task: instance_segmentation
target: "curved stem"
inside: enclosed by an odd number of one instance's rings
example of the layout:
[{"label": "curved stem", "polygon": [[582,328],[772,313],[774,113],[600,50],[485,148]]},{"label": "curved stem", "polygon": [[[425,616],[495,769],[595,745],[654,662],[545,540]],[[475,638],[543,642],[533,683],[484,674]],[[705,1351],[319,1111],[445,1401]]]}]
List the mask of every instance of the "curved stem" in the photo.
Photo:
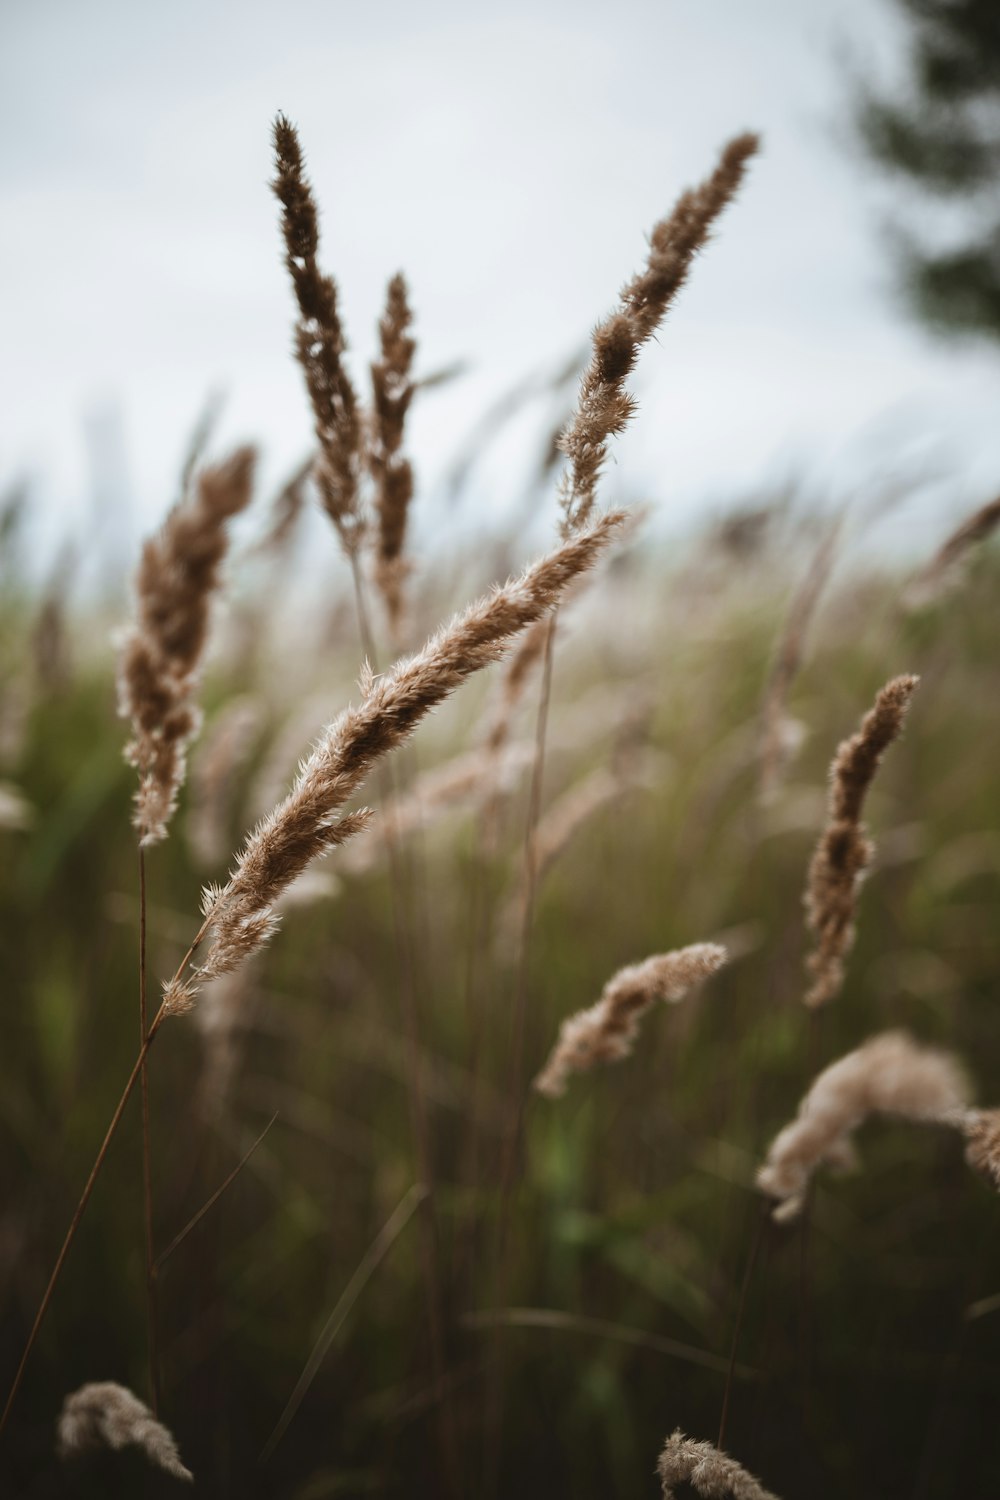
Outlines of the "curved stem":
[{"label": "curved stem", "polygon": [[15,1399],[21,1384],[27,1363],[53,1296],[58,1280],[114,1136],[117,1130],[126,1106],[139,1078],[151,1045],[167,1013],[162,1004],[141,1047],[127,1082],[112,1117],[67,1232],[36,1315],[0,1420],[0,1433],[4,1430]]},{"label": "curved stem", "polygon": [[[156,1287],[157,1276],[154,1246],[149,1088],[147,1063],[144,1059],[141,1066],[143,1202],[149,1379],[152,1412],[157,1416],[160,1403],[158,1348],[158,1317]],[[139,991],[140,1045],[145,1043],[148,1029],[146,955],[146,887],[145,850],[140,842],[138,853],[139,879]]]}]

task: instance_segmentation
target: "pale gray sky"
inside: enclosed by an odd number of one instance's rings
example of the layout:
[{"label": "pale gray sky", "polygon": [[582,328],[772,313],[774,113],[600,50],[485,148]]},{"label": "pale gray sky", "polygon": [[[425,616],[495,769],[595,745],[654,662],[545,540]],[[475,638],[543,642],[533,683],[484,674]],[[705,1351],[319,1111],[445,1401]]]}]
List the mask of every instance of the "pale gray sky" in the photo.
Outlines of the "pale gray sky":
[{"label": "pale gray sky", "polygon": [[[724,137],[747,126],[763,131],[766,149],[659,342],[645,353],[637,380],[643,410],[610,478],[682,517],[795,467],[841,491],[919,443],[945,449],[953,506],[985,499],[1000,470],[1000,357],[988,350],[941,348],[893,306],[873,184],[845,148],[847,87],[837,49],[892,58],[895,20],[887,0],[576,0],[507,4],[283,1],[4,0],[0,8],[0,481],[30,469],[53,512],[81,531],[92,507],[87,434],[108,429],[107,411],[120,410],[135,530],[150,525],[170,501],[186,436],[207,390],[225,386],[229,394],[220,440],[256,437],[275,478],[308,448],[310,415],[290,351],[291,300],[280,258],[276,206],[268,188],[270,118],[281,108],[300,125],[323,215],[323,264],[336,275],[360,383],[387,277],[401,266],[410,278],[424,371],[464,356],[475,362],[470,376],[420,403],[411,442],[420,477],[432,497],[462,433],[492,396],[523,371],[564,358],[612,304],[620,283],[642,260],[645,232],[685,185],[708,170]],[[513,440],[477,471],[468,506],[493,513],[516,501],[524,455]]]}]

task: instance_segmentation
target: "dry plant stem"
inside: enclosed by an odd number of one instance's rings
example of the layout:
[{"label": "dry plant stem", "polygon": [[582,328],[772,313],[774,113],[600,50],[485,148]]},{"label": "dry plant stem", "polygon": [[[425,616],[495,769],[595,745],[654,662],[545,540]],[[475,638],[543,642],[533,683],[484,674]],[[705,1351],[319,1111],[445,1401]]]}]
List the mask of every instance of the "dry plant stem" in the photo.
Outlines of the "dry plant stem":
[{"label": "dry plant stem", "polygon": [[[438,1228],[433,1208],[434,1178],[420,1047],[414,930],[398,842],[391,819],[383,819],[381,829],[389,864],[393,930],[400,975],[401,1012],[408,1059],[406,1078],[408,1105],[418,1178],[426,1187],[426,1198],[420,1218],[420,1246],[433,1379],[447,1391]],[[361,645],[371,671],[377,672],[377,659],[358,553],[351,552],[350,560]],[[442,1454],[447,1472],[451,1473],[454,1491],[459,1493],[457,1447],[451,1405],[447,1395],[440,1408]],[[390,767],[383,762],[379,767],[379,782],[383,805],[392,806],[396,789]]]},{"label": "dry plant stem", "polygon": [[[69,1226],[31,1329],[0,1420],[0,1433],[4,1430],[23,1377],[26,1366],[51,1301],[63,1267],[119,1124],[144,1067],[151,1047],[169,1013],[168,1004],[164,999],[150,1024],[129,1077],[111,1119]],[[171,984],[178,985],[210,925],[207,920],[202,925],[177,969]]]},{"label": "dry plant stem", "polygon": [[719,1433],[716,1446],[721,1450],[724,1440],[732,1385],[737,1363],[738,1345],[744,1317],[749,1287],[759,1254],[767,1222],[767,1211],[765,1207],[758,1215],[758,1220],[741,1287],[734,1329],[730,1356],[720,1418]]},{"label": "dry plant stem", "polygon": [[[726,145],[715,172],[697,189],[683,194],[672,214],[654,226],[646,268],[623,288],[618,311],[597,327],[592,338],[592,357],[581,381],[577,405],[560,444],[570,463],[561,490],[562,536],[568,538],[587,525],[597,502],[597,485],[611,438],[623,432],[636,408],[625,386],[640,350],[656,330],[686,280],[693,260],[708,240],[712,225],[739,188],[749,159],[758,150],[758,138],[747,133]],[[554,612],[546,633],[541,694],[524,851],[524,902],[515,987],[510,1077],[515,1107],[501,1174],[501,1202],[497,1240],[499,1263],[504,1264],[511,1189],[523,1119],[523,1046],[530,946],[537,886],[536,831],[539,819],[556,624]],[[497,1349],[486,1451],[486,1479],[495,1484],[500,1438],[503,1358]],[[505,1301],[503,1270],[497,1301]]]},{"label": "dry plant stem", "polygon": [[[151,1406],[154,1416],[158,1414],[160,1401],[158,1318],[156,1279],[157,1275],[154,1245],[149,1090],[147,1062],[143,1060],[141,1071],[142,1145],[145,1267],[149,1374]],[[146,886],[145,851],[141,843],[138,850],[139,886],[139,996],[140,1046],[145,1045],[147,1034],[146,904]]]},{"label": "dry plant stem", "polygon": [[807,635],[836,556],[837,545],[844,518],[841,512],[824,534],[802,582],[794,595],[781,631],[765,691],[762,713],[760,781],[761,794],[765,799],[773,795],[788,756],[786,707],[789,693],[800,667]]},{"label": "dry plant stem", "polygon": [[[619,511],[606,516],[457,617],[413,657],[399,663],[370,687],[361,706],[344,711],[305,763],[291,793],[247,839],[225,888],[207,892],[206,916],[165,991],[108,1128],[66,1236],[34,1322],[0,1422],[2,1432],[60,1274],[107,1153],[149,1051],[166,1017],[191,1007],[204,979],[237,969],[268,940],[272,904],[311,860],[364,827],[364,819],[354,816],[334,817],[383,756],[407,741],[423,718],[477,671],[503,656],[513,638],[553,608],[569,582],[594,565],[625,519]],[[184,981],[187,968],[211,927],[214,935],[209,954],[194,982]]]},{"label": "dry plant stem", "polygon": [[906,591],[914,603],[930,602],[955,575],[960,572],[959,566],[973,547],[989,538],[1000,525],[1000,496],[970,515],[946,540],[932,559],[914,578]]},{"label": "dry plant stem", "polygon": [[[495,891],[487,891],[487,873],[497,852],[504,797],[501,788],[501,763],[509,741],[514,712],[540,656],[544,657],[551,622],[542,620],[524,634],[518,650],[509,658],[501,684],[500,699],[483,737],[483,749],[493,770],[478,812],[477,854],[471,874],[468,924],[469,940],[466,951],[465,1008],[471,1039],[469,1067],[474,1080],[473,1099],[468,1138],[468,1165],[466,1175],[474,1198],[478,1191],[480,1162],[480,1103],[482,1091],[482,1050],[484,1010],[478,964],[482,956],[490,950],[490,929]],[[532,785],[539,753],[537,725],[532,765]],[[474,1252],[475,1226],[469,1223],[469,1250]]]},{"label": "dry plant stem", "polygon": [[[536,739],[524,843],[524,901],[514,996],[509,1081],[512,1115],[506,1138],[500,1177],[500,1201],[496,1244],[497,1266],[493,1301],[500,1306],[507,1302],[511,1266],[509,1227],[525,1108],[523,1055],[530,956],[530,944],[537,887],[536,832],[540,814],[548,720],[550,704],[557,616],[554,611],[549,620],[545,638],[541,688],[536,726]],[[484,1489],[487,1494],[494,1493],[499,1470],[505,1364],[504,1327],[498,1324],[492,1374],[484,1461]]]},{"label": "dry plant stem", "polygon": [[378,1234],[352,1276],[323,1329],[279,1420],[260,1455],[259,1462],[264,1463],[270,1458],[295,1415],[343,1323],[364,1287],[415,1211],[426,1198],[428,1189],[418,1182],[412,1186]]},{"label": "dry plant stem", "polygon": [[275,1112],[263,1130],[248,1149],[235,1167],[156,1259],[155,1266],[158,1272],[167,1260],[219,1200],[247,1164],[257,1149],[262,1143],[278,1118],[279,1113]]},{"label": "dry plant stem", "polygon": [[[685,1343],[607,1320],[568,1312],[558,1309],[530,1307],[503,1307],[478,1310],[464,1315],[461,1321],[466,1328],[473,1330],[494,1328],[499,1325],[515,1328],[545,1330],[563,1333],[573,1333],[612,1341],[648,1350],[722,1374],[727,1373],[729,1362],[710,1352]],[[754,1379],[760,1372],[749,1366],[735,1365],[735,1374],[742,1379]]]},{"label": "dry plant stem", "polygon": [[166,1014],[162,1005],[148,1032],[111,1120],[83,1191],[74,1213],[31,1329],[0,1420],[0,1433],[5,1429],[13,1404],[21,1384],[26,1366],[54,1293],[62,1269],[91,1196],[102,1166],[125,1109],[137,1082],[153,1041]]},{"label": "dry plant stem", "polygon": [[515,1102],[516,1114],[510,1137],[511,1142],[504,1177],[506,1184],[512,1169],[523,1115],[524,1073],[523,1057],[530,959],[530,949],[538,882],[538,855],[536,840],[541,808],[548,724],[550,710],[557,616],[553,614],[550,618],[545,639],[540,700],[536,728],[536,745],[532,773],[524,846],[525,889],[515,991],[510,1076],[510,1091]]}]

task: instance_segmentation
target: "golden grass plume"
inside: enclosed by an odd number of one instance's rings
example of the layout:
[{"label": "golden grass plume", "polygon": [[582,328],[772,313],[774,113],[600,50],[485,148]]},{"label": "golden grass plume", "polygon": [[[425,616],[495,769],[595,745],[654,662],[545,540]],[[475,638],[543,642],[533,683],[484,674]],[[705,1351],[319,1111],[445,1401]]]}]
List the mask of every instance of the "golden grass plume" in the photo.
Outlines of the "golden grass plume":
[{"label": "golden grass plume", "polygon": [[617,311],[594,330],[591,358],[581,382],[576,410],[559,442],[569,461],[561,492],[563,535],[586,524],[595,506],[597,483],[606,458],[609,438],[620,434],[634,414],[636,404],[624,386],[642,346],[651,338],[684,285],[697,254],[707,245],[714,222],[739,190],[750,158],[759,150],[759,138],[750,132],[736,137],[725,146],[715,170],[701,185],[682,194],[671,214],[656,224],[652,232],[646,267],[623,288]]},{"label": "golden grass plume", "polygon": [[890,1031],[877,1035],[818,1074],[799,1106],[797,1117],[776,1136],[755,1181],[762,1191],[778,1201],[772,1217],[782,1222],[794,1218],[801,1211],[810,1179],[821,1164],[848,1171],[855,1163],[851,1134],[873,1113],[919,1122],[963,1126],[970,1087],[959,1063],[951,1054],[918,1044],[904,1031]]},{"label": "golden grass plume", "polygon": [[702,943],[647,958],[644,962],[622,968],[608,981],[598,1001],[588,1009],[576,1013],[562,1023],[558,1040],[545,1066],[534,1081],[535,1090],[553,1099],[563,1095],[571,1073],[588,1071],[599,1063],[619,1061],[630,1054],[638,1035],[640,1017],[659,999],[675,1002],[718,970],[727,960],[726,950],[715,943]]},{"label": "golden grass plume", "polygon": [[804,900],[808,926],[816,941],[806,965],[814,979],[803,1000],[812,1009],[828,1003],[843,986],[845,958],[853,942],[858,888],[875,850],[860,821],[865,798],[886,750],[901,733],[908,705],[919,679],[907,674],[893,679],[878,692],[873,708],[865,715],[858,732],[840,744],[831,767],[827,823],[810,863]]},{"label": "golden grass plume", "polygon": [[424,718],[470,676],[503,655],[509,641],[553,608],[570,582],[593,565],[623,525],[624,515],[612,512],[600,518],[512,580],[474,604],[429,639],[422,650],[378,677],[371,675],[363,682],[361,705],[348,708],[333,722],[302,766],[292,792],[249,834],[225,887],[207,887],[203,893],[204,928],[212,933],[207,958],[197,971],[186,979],[179,973],[166,985],[164,1003],[166,1015],[189,1009],[202,981],[233,971],[268,941],[276,926],[274,903],[313,860],[360,831],[371,817],[367,809],[341,816],[341,810],[383,756],[405,742]]},{"label": "golden grass plume", "polygon": [[176,1441],[166,1427],[156,1420],[150,1410],[128,1389],[112,1381],[87,1384],[66,1398],[58,1421],[57,1438],[59,1455],[64,1459],[96,1449],[107,1448],[117,1451],[130,1446],[139,1447],[150,1463],[180,1480],[193,1483],[193,1475],[182,1463]]},{"label": "golden grass plume", "polygon": [[285,116],[278,114],[273,128],[276,174],[272,187],[282,206],[282,225],[286,251],[285,262],[291,278],[299,310],[295,334],[295,353],[303,372],[313,412],[319,456],[314,472],[324,508],[336,528],[346,555],[356,556],[367,527],[360,496],[363,425],[355,390],[344,364],[346,344],[339,316],[337,287],[333,279],[320,271],[317,259],[319,244],[319,214],[308,178],[297,130]]},{"label": "golden grass plume", "polygon": [[675,1485],[690,1485],[696,1493],[710,1500],[776,1500],[775,1496],[734,1460],[712,1444],[687,1438],[678,1428],[668,1439],[658,1461],[658,1473],[661,1480],[664,1500],[676,1500]]},{"label": "golden grass plume", "polygon": [[210,612],[228,542],[227,523],[250,502],[256,454],[252,448],[244,446],[223,463],[203,470],[191,495],[173,507],[160,532],[145,542],[135,582],[137,617],[122,639],[118,665],[119,714],[131,721],[132,735],[124,754],[140,775],[132,820],[144,845],[163,841],[185,776],[187,747],[200,726],[200,712],[195,700],[199,669],[207,638]]},{"label": "golden grass plume", "polygon": [[371,365],[372,413],[367,459],[375,486],[375,508],[378,520],[376,551],[376,579],[394,635],[398,632],[403,605],[403,587],[406,571],[403,555],[409,509],[414,487],[412,466],[402,451],[405,418],[415,390],[411,368],[416,345],[408,330],[413,322],[404,275],[398,273],[389,281],[385,310],[380,323],[380,358]]}]

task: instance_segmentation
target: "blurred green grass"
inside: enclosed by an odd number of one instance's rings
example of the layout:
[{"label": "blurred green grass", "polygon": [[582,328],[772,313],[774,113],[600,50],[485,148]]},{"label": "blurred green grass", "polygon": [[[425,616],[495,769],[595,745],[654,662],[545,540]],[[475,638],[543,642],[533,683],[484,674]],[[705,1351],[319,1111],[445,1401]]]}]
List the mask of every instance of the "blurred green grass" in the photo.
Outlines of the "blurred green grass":
[{"label": "blurred green grass", "polygon": [[[470,906],[477,881],[495,917],[515,889],[527,798],[523,777],[507,809],[499,858],[484,865],[473,813],[452,813],[406,845],[448,1367],[444,1392],[433,1385],[417,1223],[409,1223],[362,1291],[273,1458],[257,1463],[319,1332],[372,1241],[415,1177],[388,873],[344,873],[334,897],[287,911],[280,934],[239,995],[228,1048],[194,1016],[170,1022],[151,1061],[156,1237],[164,1246],[232,1168],[275,1110],[279,1118],[232,1187],[165,1264],[160,1282],[165,1416],[206,1496],[446,1495],[437,1418],[445,1401],[456,1433],[464,1494],[656,1495],[655,1456],[673,1427],[714,1440],[726,1376],[666,1351],[669,1339],[725,1362],[760,1208],[752,1173],[773,1132],[792,1114],[813,1070],[882,1028],[902,1025],[966,1058],[984,1104],[1000,1098],[998,973],[1000,667],[995,624],[1000,557],[985,550],[956,589],[917,611],[900,607],[901,569],[848,560],[823,605],[789,707],[808,734],[772,804],[757,797],[756,723],[772,650],[804,553],[780,534],[748,556],[693,548],[681,562],[634,546],[568,613],[559,634],[545,803],[604,760],[629,693],[648,705],[646,744],[664,755],[662,780],[596,812],[541,884],[531,950],[525,1042],[527,1069],[540,1067],[565,1014],[591,1002],[621,963],[731,932],[739,955],[699,996],[649,1015],[633,1058],[575,1081],[561,1103],[528,1096],[516,1184],[507,1208],[501,1191],[504,1121],[521,1096],[510,1088],[517,943],[477,939]],[[881,1122],[862,1133],[863,1170],[846,1180],[821,1179],[805,1224],[764,1230],[743,1325],[725,1446],[783,1496],[987,1495],[1000,1486],[990,1402],[1000,1364],[1000,1318],[963,1318],[964,1308],[999,1291],[1000,1202],[964,1165],[957,1138]],[[29,702],[23,733],[1,772],[34,810],[30,827],[0,830],[4,1002],[0,1016],[0,1369],[9,1380],[77,1196],[137,1049],[136,860],[105,621],[70,622],[71,671],[48,687],[30,660],[31,604],[20,598],[1,614],[3,705]],[[30,1366],[3,1456],[13,1494],[65,1493],[98,1480],[56,1470],[52,1428],[64,1395],[88,1380],[117,1379],[146,1395],[139,1113],[133,1106],[110,1155]],[[867,814],[880,854],[864,892],[845,993],[810,1027],[802,1002],[804,871],[822,821],[827,764],[885,679],[907,669],[923,676],[906,735],[887,758]],[[260,695],[266,724],[254,756],[231,779],[233,843],[253,814],[253,784],[294,707],[318,692],[333,714],[349,697],[359,655],[351,635],[302,642],[262,615],[251,650],[232,628],[204,687],[209,714],[237,692]],[[195,930],[201,880],[186,841],[183,805],[168,843],[149,856],[150,974],[167,976]],[[471,745],[491,688],[479,681],[435,719],[396,772],[403,779]],[[491,1326],[496,1307],[565,1314],[547,1326]],[[504,1274],[496,1271],[499,1222],[509,1213]],[[490,1448],[490,1414],[501,1389],[499,1444]],[[532,692],[518,732],[531,735]]]}]

